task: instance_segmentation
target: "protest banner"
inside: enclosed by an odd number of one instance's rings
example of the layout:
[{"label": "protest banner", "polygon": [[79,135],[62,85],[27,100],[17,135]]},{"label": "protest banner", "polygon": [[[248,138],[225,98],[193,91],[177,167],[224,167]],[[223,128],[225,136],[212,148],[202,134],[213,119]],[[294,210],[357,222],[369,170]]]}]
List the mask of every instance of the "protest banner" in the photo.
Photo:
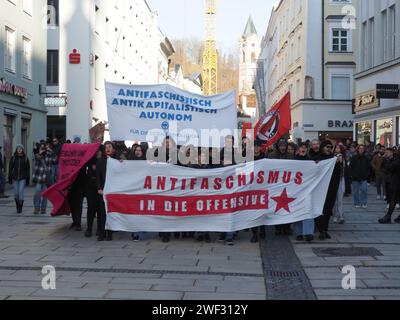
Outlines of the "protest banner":
[{"label": "protest banner", "polygon": [[106,186],[104,191],[107,211],[107,229],[116,231],[139,232],[176,232],[189,231],[232,232],[263,225],[280,225],[318,217],[322,214],[323,207],[336,159],[324,161],[317,164],[311,161],[300,161],[262,160],[252,163],[210,170],[198,170],[170,165],[143,161],[126,161],[122,163],[109,159],[107,166]]},{"label": "protest banner", "polygon": [[[179,145],[191,144],[197,147],[221,147],[225,136],[233,133],[237,126],[236,96],[234,91],[208,97],[190,93],[167,84],[134,86],[105,82],[109,124],[111,140],[116,141],[143,141],[161,144],[161,140],[167,135],[171,136]],[[215,134],[210,134],[209,130],[214,130]],[[209,138],[218,135],[215,139]]]},{"label": "protest banner", "polygon": [[70,215],[70,208],[68,202],[68,194],[71,187],[78,175],[80,170],[94,157],[100,146],[100,144],[64,144],[60,153],[58,182],[43,192],[43,197],[47,198],[53,205],[52,216],[66,215]]}]

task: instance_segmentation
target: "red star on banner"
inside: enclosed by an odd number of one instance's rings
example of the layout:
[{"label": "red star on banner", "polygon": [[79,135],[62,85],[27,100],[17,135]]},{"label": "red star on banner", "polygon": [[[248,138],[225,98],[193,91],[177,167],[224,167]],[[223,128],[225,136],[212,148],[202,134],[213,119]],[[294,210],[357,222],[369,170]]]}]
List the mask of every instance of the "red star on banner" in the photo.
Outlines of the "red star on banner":
[{"label": "red star on banner", "polygon": [[287,189],[285,188],[281,196],[277,197],[272,197],[272,198],[276,203],[277,201],[277,206],[275,212],[276,213],[282,209],[286,210],[289,213],[291,213],[289,206],[290,203],[296,200],[296,198],[289,198],[287,194]]}]

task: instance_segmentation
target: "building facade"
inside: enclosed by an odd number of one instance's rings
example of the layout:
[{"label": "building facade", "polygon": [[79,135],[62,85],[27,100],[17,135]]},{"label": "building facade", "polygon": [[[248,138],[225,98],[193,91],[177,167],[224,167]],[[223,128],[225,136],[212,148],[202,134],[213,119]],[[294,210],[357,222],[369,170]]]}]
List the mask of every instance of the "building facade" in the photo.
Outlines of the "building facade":
[{"label": "building facade", "polygon": [[355,117],[355,123],[354,136],[358,143],[363,143],[367,140],[390,147],[400,144],[399,129],[400,107],[399,92],[400,72],[400,0],[364,0],[358,2],[357,27],[360,31],[358,35],[358,41],[360,49],[358,56],[358,67],[355,76],[355,101],[354,105]]},{"label": "building facade", "polygon": [[255,87],[260,87],[262,82],[265,88],[263,97],[268,109],[281,99],[287,92],[291,91],[292,127],[291,136],[293,140],[300,139],[304,140],[321,139],[342,140],[346,138],[351,138],[353,129],[352,100],[354,91],[353,80],[356,64],[357,41],[355,36],[356,30],[354,23],[353,9],[356,4],[356,0],[341,1],[337,0],[281,0],[276,8],[272,11],[268,27],[263,39],[260,58],[261,61]]},{"label": "building facade", "polygon": [[46,110],[39,94],[40,90],[46,83],[46,49],[47,43],[46,26],[42,24],[44,18],[42,11],[46,9],[47,4],[45,0],[0,0],[0,7],[0,122],[2,126],[0,133],[0,144],[3,148],[2,152],[7,166],[17,144],[24,145],[27,155],[32,158],[34,143],[46,138]]},{"label": "building facade", "polygon": [[249,17],[243,34],[240,40],[239,79],[239,104],[244,113],[249,115],[253,118],[255,118],[257,113],[257,107],[256,92],[254,86],[257,72],[258,62],[258,58],[260,54],[260,42],[261,40],[258,34],[253,21],[251,17]]},{"label": "building facade", "polygon": [[[102,122],[107,124],[107,113],[104,80],[112,82],[127,84],[155,84],[164,82],[163,78],[168,71],[169,57],[174,51],[172,46],[158,27],[158,18],[157,13],[153,12],[145,0],[48,0],[50,10],[55,14],[49,18],[47,65],[47,97],[61,97],[60,104],[50,105],[56,99],[49,99],[48,110],[48,135],[69,139],[79,138],[83,142],[90,142],[89,129]],[[109,138],[106,131],[105,139]]]}]

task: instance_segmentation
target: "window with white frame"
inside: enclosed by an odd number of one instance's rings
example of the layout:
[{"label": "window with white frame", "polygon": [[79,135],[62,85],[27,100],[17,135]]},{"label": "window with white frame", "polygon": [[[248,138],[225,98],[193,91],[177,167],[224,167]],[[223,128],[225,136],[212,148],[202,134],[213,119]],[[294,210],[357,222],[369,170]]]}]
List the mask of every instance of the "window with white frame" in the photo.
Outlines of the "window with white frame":
[{"label": "window with white frame", "polygon": [[331,51],[334,52],[346,52],[350,51],[349,32],[348,30],[336,28],[332,28],[332,36]]},{"label": "window with white frame", "polygon": [[331,74],[331,98],[334,100],[351,100],[351,80],[350,75],[337,74],[333,74],[332,76]]},{"label": "window with white frame", "polygon": [[12,28],[6,26],[5,31],[6,29],[5,46],[5,69],[12,72],[16,72],[16,34],[15,30],[11,29]]},{"label": "window with white frame", "polygon": [[23,37],[23,47],[22,68],[22,73],[23,77],[28,79],[32,79],[32,44],[31,39],[27,38],[28,37]]}]

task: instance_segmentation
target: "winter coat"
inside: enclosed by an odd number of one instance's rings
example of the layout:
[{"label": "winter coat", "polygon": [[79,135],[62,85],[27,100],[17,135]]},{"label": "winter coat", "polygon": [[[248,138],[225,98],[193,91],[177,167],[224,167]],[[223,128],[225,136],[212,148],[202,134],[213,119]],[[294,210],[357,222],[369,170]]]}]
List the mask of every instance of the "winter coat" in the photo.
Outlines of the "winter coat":
[{"label": "winter coat", "polygon": [[30,177],[30,165],[29,160],[25,155],[21,156],[16,155],[11,158],[9,166],[8,179],[10,183],[13,181],[19,181],[26,180],[26,184],[29,185]]},{"label": "winter coat", "polygon": [[368,157],[365,155],[356,154],[351,160],[350,165],[350,173],[353,181],[367,181],[370,175],[371,169],[370,161]]},{"label": "winter coat", "polygon": [[377,176],[383,174],[382,169],[383,162],[385,158],[378,153],[373,158],[371,162],[371,165]]},{"label": "winter coat", "polygon": [[34,169],[32,179],[33,182],[39,184],[46,184],[50,183],[50,179],[53,165],[56,164],[56,159],[51,151],[47,151],[47,152],[41,155],[39,153],[35,155],[34,164]]}]

